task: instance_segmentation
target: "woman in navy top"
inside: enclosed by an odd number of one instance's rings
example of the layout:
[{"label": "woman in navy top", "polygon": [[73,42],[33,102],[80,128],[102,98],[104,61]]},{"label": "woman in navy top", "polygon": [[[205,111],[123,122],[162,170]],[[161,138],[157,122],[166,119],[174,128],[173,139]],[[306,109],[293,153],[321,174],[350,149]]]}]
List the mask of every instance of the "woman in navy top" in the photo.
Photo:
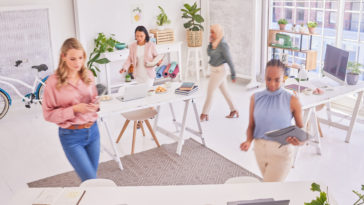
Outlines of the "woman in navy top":
[{"label": "woman in navy top", "polygon": [[292,145],[299,145],[304,144],[293,136],[286,139],[290,144],[280,147],[279,143],[271,140],[270,138],[263,133],[270,131],[280,129],[290,126],[293,118],[294,118],[296,125],[301,128],[303,127],[302,118],[302,109],[299,100],[296,96],[291,94],[281,87],[283,83],[284,70],[285,66],[280,60],[273,59],[267,63],[266,70],[266,89],[260,92],[255,93],[251,98],[250,104],[249,125],[247,131],[247,140],[240,145],[241,150],[246,151],[249,149],[252,142],[254,139],[254,150],[257,162],[263,176],[263,181],[284,181],[292,165],[293,159],[293,149]]}]

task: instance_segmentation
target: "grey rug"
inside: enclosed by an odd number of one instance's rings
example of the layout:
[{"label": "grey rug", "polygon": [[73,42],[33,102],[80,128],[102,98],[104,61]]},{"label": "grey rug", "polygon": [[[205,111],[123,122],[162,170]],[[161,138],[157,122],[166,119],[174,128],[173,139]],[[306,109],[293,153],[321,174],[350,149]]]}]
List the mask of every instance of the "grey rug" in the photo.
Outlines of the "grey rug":
[{"label": "grey rug", "polygon": [[[244,176],[253,176],[259,179],[260,178],[247,170],[228,160],[222,156],[208,148],[193,140],[191,139],[185,141],[181,156],[175,154],[177,143],[163,145],[159,148],[156,148],[132,155],[128,155],[121,158],[124,169],[123,172],[119,169],[116,162],[112,160],[106,162],[100,163],[98,171],[98,178],[104,178],[113,180],[119,186],[139,186],[162,185],[186,185],[209,184],[221,184],[231,177]],[[78,186],[81,182],[74,171],[72,171],[28,183],[28,187],[67,187]]]}]

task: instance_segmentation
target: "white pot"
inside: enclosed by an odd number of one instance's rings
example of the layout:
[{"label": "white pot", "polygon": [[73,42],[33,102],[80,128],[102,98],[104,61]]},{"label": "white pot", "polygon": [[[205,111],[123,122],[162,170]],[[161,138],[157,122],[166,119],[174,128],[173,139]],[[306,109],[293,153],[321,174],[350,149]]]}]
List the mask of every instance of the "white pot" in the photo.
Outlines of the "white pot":
[{"label": "white pot", "polygon": [[164,30],[165,28],[164,24],[163,26],[157,26],[157,29],[160,30]]}]

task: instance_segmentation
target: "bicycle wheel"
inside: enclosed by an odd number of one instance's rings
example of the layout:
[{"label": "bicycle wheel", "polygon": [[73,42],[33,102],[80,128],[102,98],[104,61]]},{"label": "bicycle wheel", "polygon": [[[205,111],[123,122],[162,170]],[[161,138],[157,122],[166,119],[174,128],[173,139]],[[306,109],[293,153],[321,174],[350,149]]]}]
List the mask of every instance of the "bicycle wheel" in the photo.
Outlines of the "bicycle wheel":
[{"label": "bicycle wheel", "polygon": [[42,100],[45,86],[42,84],[41,84],[38,90],[36,98],[37,99],[41,100],[38,102],[41,104],[42,104]]},{"label": "bicycle wheel", "polygon": [[0,119],[1,119],[5,116],[8,111],[9,107],[9,99],[7,97],[5,93],[3,93],[0,89]]},{"label": "bicycle wheel", "polygon": [[[46,86],[41,83],[39,83],[37,88],[36,95],[36,99],[39,99],[40,100],[39,103],[42,104],[42,100],[44,92],[45,87]],[[44,78],[43,80],[44,84],[45,82],[48,78],[48,76]]]}]

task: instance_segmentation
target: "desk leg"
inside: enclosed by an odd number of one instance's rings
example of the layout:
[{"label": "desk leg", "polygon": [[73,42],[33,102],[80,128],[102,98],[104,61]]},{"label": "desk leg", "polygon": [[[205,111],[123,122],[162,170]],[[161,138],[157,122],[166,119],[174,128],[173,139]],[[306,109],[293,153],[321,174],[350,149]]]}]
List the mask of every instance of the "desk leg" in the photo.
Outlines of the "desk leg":
[{"label": "desk leg", "polygon": [[179,155],[181,155],[182,149],[182,147],[184,143],[184,134],[183,136],[186,126],[186,121],[188,110],[188,108],[190,100],[186,100],[185,103],[185,105],[183,117],[182,124],[180,132],[180,134],[178,142],[177,149],[176,153]]},{"label": "desk leg", "polygon": [[[103,118],[101,118],[101,121],[105,128],[107,132],[107,133],[110,143],[111,144],[114,151],[114,155],[112,155],[112,156],[117,163],[118,163],[120,170],[123,170],[123,167],[120,159],[119,152],[118,152],[115,144],[112,138],[109,127],[107,124],[106,120]],[[109,151],[108,153],[110,154]]]},{"label": "desk leg", "polygon": [[160,106],[157,106],[156,111],[157,109],[157,116],[156,114],[153,126],[153,130],[156,131],[157,127],[157,125],[159,118],[160,110]]},{"label": "desk leg", "polygon": [[[327,113],[327,117],[329,122],[331,123],[332,121],[331,115],[332,117],[331,112],[331,105],[329,101],[327,104],[326,102],[327,109],[326,107]],[[329,126],[331,126],[330,123]]]},{"label": "desk leg", "polygon": [[[305,109],[304,111],[303,118],[304,128],[307,132],[307,125],[309,118],[311,114],[312,108],[308,108],[310,109]],[[295,166],[296,161],[299,155],[300,147],[296,146],[298,147],[295,147],[293,159],[292,168],[296,167]]]},{"label": "desk leg", "polygon": [[363,96],[363,91],[361,91],[360,93],[359,91],[357,98],[354,109],[352,115],[349,127],[349,129],[346,136],[345,142],[349,143],[350,141],[351,136],[355,123],[356,120],[359,112],[359,108],[360,108]]},{"label": "desk leg", "polygon": [[312,125],[314,133],[313,133],[314,135],[315,143],[317,143],[316,147],[317,151],[317,154],[321,155],[322,154],[321,151],[320,137],[319,133],[318,124],[318,120],[315,108],[311,108],[313,109],[311,117],[312,121]]},{"label": "desk leg", "polygon": [[177,122],[176,119],[174,111],[172,104],[173,103],[169,103],[170,110],[173,118],[173,122],[176,128],[176,132],[180,131],[178,130],[178,126],[176,122]]},{"label": "desk leg", "polygon": [[205,141],[204,139],[201,125],[198,110],[197,112],[197,107],[195,102],[192,98],[192,103],[194,111],[196,121],[199,131],[199,135],[201,139],[203,145],[206,146]]}]

